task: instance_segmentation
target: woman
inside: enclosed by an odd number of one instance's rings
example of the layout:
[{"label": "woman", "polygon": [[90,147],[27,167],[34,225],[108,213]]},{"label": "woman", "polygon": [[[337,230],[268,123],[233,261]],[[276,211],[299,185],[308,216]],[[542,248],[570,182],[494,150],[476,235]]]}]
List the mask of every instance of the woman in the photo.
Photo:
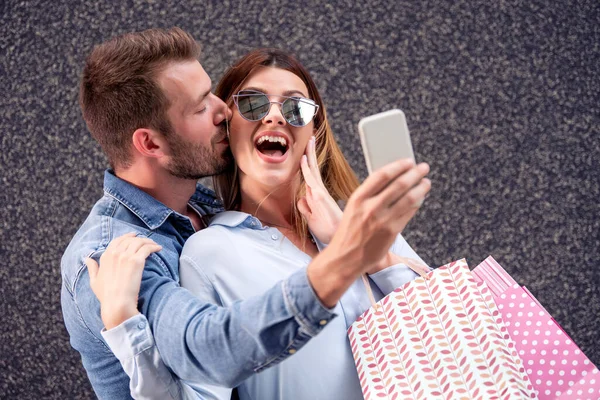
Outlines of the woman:
[{"label": "woman", "polygon": [[[310,75],[296,59],[283,51],[271,49],[259,49],[249,53],[227,71],[217,87],[216,93],[233,109],[229,139],[236,166],[214,179],[214,185],[229,210],[214,217],[208,228],[193,235],[184,246],[180,267],[181,284],[203,299],[224,306],[263,292],[299,268],[305,267],[318,252],[321,243],[328,243],[339,223],[341,211],[335,202],[346,201],[359,183],[335,142],[327,120],[325,107]],[[346,332],[347,327],[372,304],[360,279],[344,295],[334,311],[340,316],[293,357],[248,379],[238,387],[239,397],[243,399],[362,399],[362,394]],[[387,257],[368,273],[376,301],[418,275],[406,265],[408,259],[420,259],[400,235]],[[205,398],[229,399],[231,390],[207,386],[193,388]],[[127,370],[130,375],[150,374],[164,364],[137,365],[135,371]]]}]

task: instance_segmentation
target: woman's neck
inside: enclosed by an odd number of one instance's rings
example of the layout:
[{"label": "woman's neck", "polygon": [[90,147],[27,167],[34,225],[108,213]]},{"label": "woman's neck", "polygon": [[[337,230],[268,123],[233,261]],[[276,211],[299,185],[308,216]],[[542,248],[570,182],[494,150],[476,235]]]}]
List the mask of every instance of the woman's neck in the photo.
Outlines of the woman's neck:
[{"label": "woman's neck", "polygon": [[274,187],[270,187],[261,182],[251,179],[246,176],[240,175],[241,203],[241,211],[248,213],[253,215],[266,225],[288,228],[292,228],[292,214],[295,198],[295,194],[300,183],[299,176],[291,182]]},{"label": "woman's neck", "polygon": [[299,249],[313,258],[318,254],[318,250],[314,242],[310,236],[299,236],[296,231],[293,225],[292,216],[296,201],[295,194],[300,184],[300,177],[298,174],[291,182],[274,187],[265,186],[260,182],[249,179],[247,176],[240,176],[241,202],[241,211],[254,215],[257,218],[265,225],[277,228],[284,235]]}]

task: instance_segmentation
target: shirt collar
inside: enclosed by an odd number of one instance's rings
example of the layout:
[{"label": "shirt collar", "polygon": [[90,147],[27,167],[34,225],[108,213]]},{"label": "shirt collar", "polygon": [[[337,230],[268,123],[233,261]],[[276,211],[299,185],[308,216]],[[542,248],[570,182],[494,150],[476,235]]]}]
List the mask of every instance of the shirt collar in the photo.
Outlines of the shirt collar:
[{"label": "shirt collar", "polygon": [[229,227],[236,227],[241,226],[248,227],[254,229],[261,229],[264,227],[259,220],[250,214],[238,211],[226,211],[216,215],[210,222],[210,225],[219,225]]},{"label": "shirt collar", "polygon": [[[104,176],[104,192],[114,198],[127,208],[148,226],[149,229],[154,230],[161,226],[174,211],[147,193],[116,176],[112,170],[106,170]],[[216,213],[222,210],[222,203],[216,198],[215,193],[211,190],[206,188],[200,184],[197,184],[196,191],[189,201],[190,205],[203,215]]]},{"label": "shirt collar", "polygon": [[[269,226],[264,226],[259,219],[247,213],[236,211],[224,211],[214,216],[214,217],[210,222],[210,226],[217,225],[233,228],[238,227],[244,227],[256,230],[264,230],[269,228]],[[320,252],[327,246],[317,238],[309,229],[309,232],[314,240]]]}]

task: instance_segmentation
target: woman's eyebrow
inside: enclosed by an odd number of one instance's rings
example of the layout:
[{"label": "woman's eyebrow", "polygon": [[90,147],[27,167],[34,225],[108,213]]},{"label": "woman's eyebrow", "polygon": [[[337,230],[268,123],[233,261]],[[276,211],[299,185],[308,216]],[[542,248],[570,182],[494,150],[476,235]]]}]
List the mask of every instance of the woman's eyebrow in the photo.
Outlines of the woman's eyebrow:
[{"label": "woman's eyebrow", "polygon": [[241,90],[246,90],[257,91],[263,93],[265,93],[265,90],[261,88],[257,87],[249,86],[251,87],[246,87]]},{"label": "woman's eyebrow", "polygon": [[296,95],[298,94],[305,98],[309,97],[302,92],[298,90],[288,90],[290,91],[286,91],[282,94],[285,96],[293,96],[295,93]]},{"label": "woman's eyebrow", "polygon": [[[283,97],[284,96],[290,97],[296,95],[300,95],[301,97],[308,98],[302,91],[294,89],[295,90],[289,90],[282,93]],[[252,90],[264,93],[264,94],[273,95],[269,93],[268,93],[263,88],[255,87],[254,87],[250,86],[252,87],[247,87],[241,90]]]}]

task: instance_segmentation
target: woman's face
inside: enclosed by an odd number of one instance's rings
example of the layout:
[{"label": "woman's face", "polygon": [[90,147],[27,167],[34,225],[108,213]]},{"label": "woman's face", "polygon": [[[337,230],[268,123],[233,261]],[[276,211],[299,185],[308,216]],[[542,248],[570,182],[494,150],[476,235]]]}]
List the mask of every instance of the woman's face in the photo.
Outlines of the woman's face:
[{"label": "woman's face", "polygon": [[[233,115],[230,125],[230,147],[238,166],[241,178],[250,179],[265,187],[273,188],[290,181],[296,176],[300,166],[300,160],[305,151],[308,141],[313,134],[314,126],[313,119],[304,127],[296,127],[289,124],[282,115],[281,106],[273,102],[268,113],[263,119],[253,122],[247,120],[241,116],[236,106],[233,106]],[[270,101],[275,102],[282,102],[289,96],[308,98],[308,90],[303,80],[293,73],[285,70],[272,67],[264,67],[251,74],[240,90],[254,90],[267,94]]]}]

